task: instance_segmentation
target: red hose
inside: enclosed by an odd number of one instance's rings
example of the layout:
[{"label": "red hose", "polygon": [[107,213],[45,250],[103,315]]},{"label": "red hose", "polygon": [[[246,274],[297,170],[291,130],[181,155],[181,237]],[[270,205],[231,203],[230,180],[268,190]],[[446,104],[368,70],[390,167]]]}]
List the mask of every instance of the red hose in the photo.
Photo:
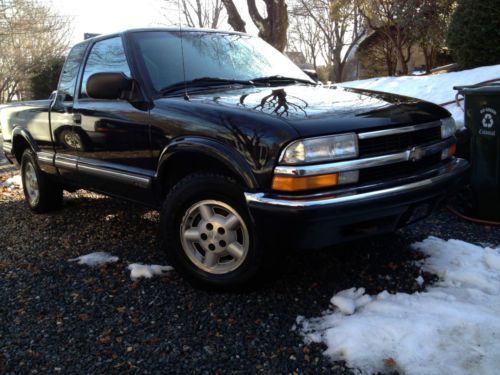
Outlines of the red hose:
[{"label": "red hose", "polygon": [[452,213],[457,216],[464,220],[479,224],[497,227],[500,227],[500,222],[491,221],[474,218],[463,214],[456,210],[450,206],[445,207]]},{"label": "red hose", "polygon": [[[458,91],[455,96],[455,99],[444,103],[440,104],[440,106],[444,106],[456,103],[458,107],[459,107],[463,110],[464,109],[460,106],[459,102],[464,100],[464,98],[459,98],[460,93]],[[500,81],[500,78],[495,78],[497,79],[493,79],[477,83],[478,84],[470,85],[473,86],[477,86],[495,82]]]}]

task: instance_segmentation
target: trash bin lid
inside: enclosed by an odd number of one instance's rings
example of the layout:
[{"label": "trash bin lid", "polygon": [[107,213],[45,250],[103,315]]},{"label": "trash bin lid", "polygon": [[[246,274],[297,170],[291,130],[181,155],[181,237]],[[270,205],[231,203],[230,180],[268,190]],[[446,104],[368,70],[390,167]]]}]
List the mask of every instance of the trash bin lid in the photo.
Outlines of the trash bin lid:
[{"label": "trash bin lid", "polygon": [[500,83],[489,83],[491,84],[482,85],[460,86],[455,86],[453,90],[457,90],[463,95],[493,95],[500,96]]}]

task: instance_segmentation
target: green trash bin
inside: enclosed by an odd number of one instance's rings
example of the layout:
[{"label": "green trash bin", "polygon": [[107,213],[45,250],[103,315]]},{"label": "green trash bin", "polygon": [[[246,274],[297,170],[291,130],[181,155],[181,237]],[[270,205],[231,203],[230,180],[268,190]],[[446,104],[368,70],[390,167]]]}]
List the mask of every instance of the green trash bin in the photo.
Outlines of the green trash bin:
[{"label": "green trash bin", "polygon": [[468,86],[454,87],[465,97],[465,125],[470,133],[470,160],[471,164],[470,177],[471,186],[474,197],[474,215],[480,219],[498,221],[500,220],[500,84],[491,84],[482,86]]}]

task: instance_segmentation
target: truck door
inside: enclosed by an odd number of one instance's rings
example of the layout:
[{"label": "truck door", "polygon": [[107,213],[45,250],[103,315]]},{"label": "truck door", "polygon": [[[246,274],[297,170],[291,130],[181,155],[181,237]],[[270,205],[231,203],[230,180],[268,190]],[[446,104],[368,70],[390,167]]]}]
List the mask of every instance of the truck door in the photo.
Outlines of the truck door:
[{"label": "truck door", "polygon": [[77,153],[78,145],[75,135],[75,122],[73,110],[73,102],[75,95],[78,75],[88,44],[85,42],[74,46],[68,55],[63,68],[58,85],[57,93],[50,106],[49,119],[52,142],[55,153],[55,164],[61,176],[67,180],[76,182],[77,178]]},{"label": "truck door", "polygon": [[74,129],[77,136],[79,145],[77,149],[78,159],[78,170],[82,186],[109,194],[135,199],[152,198],[149,189],[154,171],[154,166],[149,137],[149,111],[138,108],[126,100],[107,100],[90,98],[87,94],[86,89],[87,81],[92,74],[106,72],[120,72],[129,77],[133,77],[124,49],[121,36],[117,36],[97,41],[90,47],[83,70],[81,82],[75,99],[73,111],[75,118],[76,125]]}]

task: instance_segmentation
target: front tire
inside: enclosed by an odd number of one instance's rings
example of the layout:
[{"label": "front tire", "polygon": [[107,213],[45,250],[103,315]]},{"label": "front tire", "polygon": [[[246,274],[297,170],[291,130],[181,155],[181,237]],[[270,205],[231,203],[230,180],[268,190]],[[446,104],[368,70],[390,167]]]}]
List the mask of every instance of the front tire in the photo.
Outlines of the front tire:
[{"label": "front tire", "polygon": [[37,213],[43,213],[58,209],[62,206],[63,190],[61,185],[52,179],[52,178],[41,171],[36,162],[35,155],[32,150],[28,149],[23,152],[21,167],[21,174],[24,194],[28,205],[31,210]]},{"label": "front tire", "polygon": [[195,173],[184,178],[173,187],[165,200],[161,214],[161,229],[162,247],[166,253],[170,264],[191,283],[198,286],[221,290],[234,290],[247,286],[254,282],[261,271],[264,256],[262,248],[258,246],[254,228],[244,200],[243,191],[235,181],[227,176],[214,173]]}]

